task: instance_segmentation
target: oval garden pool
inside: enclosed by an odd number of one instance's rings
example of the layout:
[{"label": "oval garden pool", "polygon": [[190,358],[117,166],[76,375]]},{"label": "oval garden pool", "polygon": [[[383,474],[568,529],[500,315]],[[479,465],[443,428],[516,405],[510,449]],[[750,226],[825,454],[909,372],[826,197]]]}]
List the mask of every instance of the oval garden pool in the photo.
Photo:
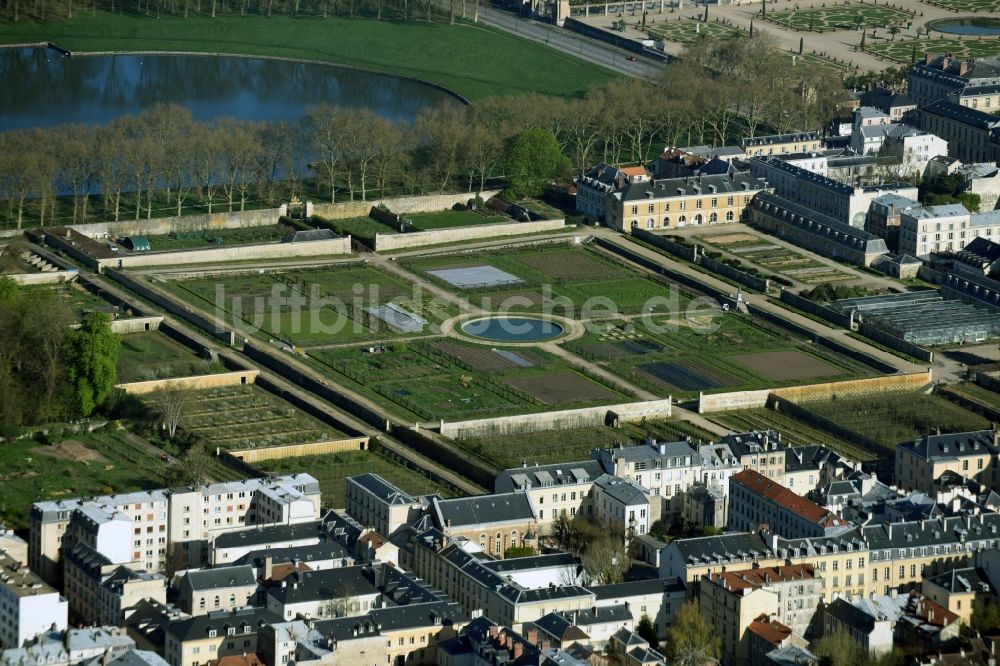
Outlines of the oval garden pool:
[{"label": "oval garden pool", "polygon": [[962,35],[983,36],[1000,35],[1000,19],[984,17],[960,17],[932,21],[927,24],[928,29],[943,33]]},{"label": "oval garden pool", "polygon": [[562,335],[565,329],[562,325],[549,320],[527,317],[505,316],[494,316],[470,321],[461,326],[462,332],[469,336],[494,342],[523,343],[546,341]]}]

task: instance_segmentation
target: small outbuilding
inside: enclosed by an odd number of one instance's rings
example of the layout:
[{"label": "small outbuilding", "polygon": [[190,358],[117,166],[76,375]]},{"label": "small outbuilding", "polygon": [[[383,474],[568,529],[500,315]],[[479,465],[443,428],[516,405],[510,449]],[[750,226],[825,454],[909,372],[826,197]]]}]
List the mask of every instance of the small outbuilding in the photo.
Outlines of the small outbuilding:
[{"label": "small outbuilding", "polygon": [[124,238],[120,243],[129,250],[136,252],[150,251],[151,247],[147,238],[143,236],[131,236]]}]

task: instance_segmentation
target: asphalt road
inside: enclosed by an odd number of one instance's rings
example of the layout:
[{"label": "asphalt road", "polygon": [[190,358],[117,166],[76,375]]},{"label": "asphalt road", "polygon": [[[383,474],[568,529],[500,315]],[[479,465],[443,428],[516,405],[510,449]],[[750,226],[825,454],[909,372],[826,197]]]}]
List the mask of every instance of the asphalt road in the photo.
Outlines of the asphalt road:
[{"label": "asphalt road", "polygon": [[[633,54],[628,51],[553,25],[524,18],[518,18],[517,15],[487,6],[484,3],[480,5],[479,16],[480,21],[537,42],[543,43],[551,47],[633,77],[651,79],[657,77],[663,65]],[[627,56],[634,56],[634,61],[627,60]]]}]

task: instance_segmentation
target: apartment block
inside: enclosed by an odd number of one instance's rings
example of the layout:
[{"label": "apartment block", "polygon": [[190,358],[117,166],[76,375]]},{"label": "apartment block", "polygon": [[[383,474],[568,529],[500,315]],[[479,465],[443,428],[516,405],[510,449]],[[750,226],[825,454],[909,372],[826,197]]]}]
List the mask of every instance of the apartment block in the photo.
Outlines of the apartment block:
[{"label": "apartment block", "polygon": [[27,641],[50,630],[63,631],[68,627],[68,603],[59,592],[22,564],[4,554],[0,554],[0,649],[19,648]]},{"label": "apartment block", "polygon": [[730,498],[728,520],[729,528],[735,530],[754,530],[764,526],[772,532],[786,538],[815,537],[826,536],[849,527],[849,523],[833,513],[798,495],[776,482],[753,470],[748,469],[730,478]]}]

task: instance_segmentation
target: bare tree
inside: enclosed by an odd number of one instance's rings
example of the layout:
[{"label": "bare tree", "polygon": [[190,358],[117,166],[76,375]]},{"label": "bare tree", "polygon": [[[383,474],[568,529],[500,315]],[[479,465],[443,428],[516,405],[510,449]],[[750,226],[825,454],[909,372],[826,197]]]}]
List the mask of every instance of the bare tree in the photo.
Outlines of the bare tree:
[{"label": "bare tree", "polygon": [[161,421],[162,427],[170,438],[174,438],[192,398],[192,392],[188,389],[175,385],[168,385],[168,387],[158,390],[154,398]]}]

